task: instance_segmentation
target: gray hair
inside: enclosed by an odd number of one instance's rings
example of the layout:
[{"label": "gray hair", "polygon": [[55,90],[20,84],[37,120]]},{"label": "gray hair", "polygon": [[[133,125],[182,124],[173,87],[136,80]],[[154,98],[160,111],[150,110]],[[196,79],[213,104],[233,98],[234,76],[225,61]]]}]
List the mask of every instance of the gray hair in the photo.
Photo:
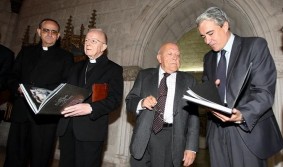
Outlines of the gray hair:
[{"label": "gray hair", "polygon": [[219,25],[221,28],[226,20],[229,24],[230,21],[225,12],[219,8],[217,7],[211,7],[209,8],[196,19],[197,28],[201,22],[205,20],[209,20],[213,21],[218,25]]}]

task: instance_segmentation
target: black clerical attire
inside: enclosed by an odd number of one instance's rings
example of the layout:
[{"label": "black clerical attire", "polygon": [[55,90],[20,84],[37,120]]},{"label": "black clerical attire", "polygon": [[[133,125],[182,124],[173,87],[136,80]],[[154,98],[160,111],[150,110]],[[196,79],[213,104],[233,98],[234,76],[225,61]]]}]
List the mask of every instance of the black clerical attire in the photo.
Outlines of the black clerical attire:
[{"label": "black clerical attire", "polygon": [[28,166],[29,162],[31,167],[42,167],[49,166],[53,157],[56,139],[56,129],[59,118],[59,116],[43,115],[35,115],[22,95],[18,91],[19,83],[28,84],[35,86],[52,90],[57,87],[61,83],[66,82],[68,77],[69,71],[73,63],[73,58],[72,54],[57,46],[53,46],[43,49],[41,43],[35,46],[31,46],[22,48],[16,59],[9,82],[9,86],[14,94],[15,96],[11,117],[11,124],[7,144],[6,157],[4,167],[15,167]]},{"label": "black clerical attire", "polygon": [[108,59],[106,55],[102,55],[96,59],[96,63],[92,64],[88,60],[77,63],[71,71],[71,75],[68,83],[88,89],[92,91],[93,84],[108,84],[108,96],[102,100],[93,102],[91,97],[87,99],[84,103],[89,103],[92,108],[92,112],[87,115],[75,117],[63,118],[60,119],[58,126],[57,134],[59,135],[60,153],[60,167],[100,167],[102,158],[103,143],[106,139],[108,130],[108,117],[109,113],[115,111],[121,104],[123,93],[123,70],[121,66]]}]

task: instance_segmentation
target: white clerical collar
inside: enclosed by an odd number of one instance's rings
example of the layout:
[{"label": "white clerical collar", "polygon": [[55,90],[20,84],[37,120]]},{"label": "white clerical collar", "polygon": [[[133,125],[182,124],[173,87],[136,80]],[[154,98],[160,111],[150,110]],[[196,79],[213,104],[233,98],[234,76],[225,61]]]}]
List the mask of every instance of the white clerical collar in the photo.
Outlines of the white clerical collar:
[{"label": "white clerical collar", "polygon": [[89,59],[89,62],[92,63],[96,63],[96,59]]},{"label": "white clerical collar", "polygon": [[48,47],[43,47],[45,46],[42,47],[44,51],[48,51]]}]

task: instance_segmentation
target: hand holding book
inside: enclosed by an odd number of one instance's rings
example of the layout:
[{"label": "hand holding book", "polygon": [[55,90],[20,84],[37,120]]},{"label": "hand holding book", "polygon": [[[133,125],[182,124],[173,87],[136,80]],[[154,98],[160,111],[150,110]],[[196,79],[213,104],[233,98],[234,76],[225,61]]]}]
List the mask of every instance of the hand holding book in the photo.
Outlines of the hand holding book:
[{"label": "hand holding book", "polygon": [[72,85],[64,83],[65,84],[61,84],[56,88],[53,91],[42,88],[35,87],[30,85],[20,84],[20,87],[23,93],[23,94],[31,108],[34,112],[36,114],[51,114],[60,115],[62,110],[66,107],[74,105],[83,102],[86,98],[90,96],[91,92],[86,89],[82,88]]},{"label": "hand holding book", "polygon": [[245,75],[243,75],[243,79],[242,80],[240,84],[239,82],[239,88],[234,88],[237,89],[237,95],[232,106],[232,108],[225,107],[221,101],[218,92],[217,88],[215,84],[215,83],[207,81],[192,88],[189,88],[187,92],[189,94],[184,96],[183,98],[194,103],[211,108],[224,113],[227,114],[232,114],[232,109],[236,107],[235,106],[239,99],[240,95],[245,87],[248,80],[249,80],[252,66],[251,62]]},{"label": "hand holding book", "polygon": [[214,109],[225,113],[228,114],[232,114],[232,109],[224,106],[222,105],[218,92],[215,84],[211,82],[206,82],[201,84],[194,86],[196,87],[191,88],[187,91],[188,95],[184,95],[184,97],[183,98],[194,103]]}]

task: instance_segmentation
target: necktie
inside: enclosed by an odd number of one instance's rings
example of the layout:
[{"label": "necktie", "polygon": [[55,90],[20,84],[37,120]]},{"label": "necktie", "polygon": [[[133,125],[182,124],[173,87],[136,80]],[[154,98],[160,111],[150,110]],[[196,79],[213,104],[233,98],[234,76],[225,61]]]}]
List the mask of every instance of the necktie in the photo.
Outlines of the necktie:
[{"label": "necktie", "polygon": [[164,75],[160,82],[159,88],[158,89],[159,97],[158,97],[156,106],[155,115],[153,123],[153,127],[152,129],[155,134],[157,134],[163,127],[164,120],[163,119],[164,112],[167,95],[167,90],[168,90],[166,82],[167,77],[171,74],[165,73],[164,74]]},{"label": "necktie", "polygon": [[226,51],[225,50],[221,50],[221,55],[217,68],[217,79],[221,80],[220,81],[220,85],[218,87],[218,91],[222,102],[224,103],[225,92],[226,86],[226,59],[225,55]]}]

